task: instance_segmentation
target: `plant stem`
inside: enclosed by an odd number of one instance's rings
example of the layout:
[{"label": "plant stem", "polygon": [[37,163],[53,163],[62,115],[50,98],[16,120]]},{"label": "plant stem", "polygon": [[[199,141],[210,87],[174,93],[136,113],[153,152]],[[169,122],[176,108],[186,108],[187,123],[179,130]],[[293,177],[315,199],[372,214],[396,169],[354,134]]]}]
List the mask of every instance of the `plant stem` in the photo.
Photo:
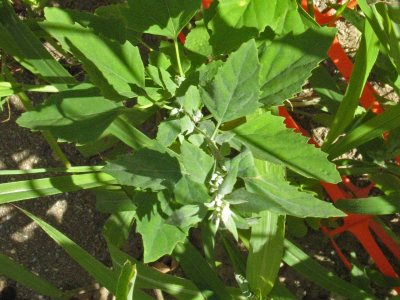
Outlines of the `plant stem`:
[{"label": "plant stem", "polygon": [[178,67],[180,75],[180,76],[184,78],[185,76],[182,68],[180,56],[179,47],[177,39],[174,39],[174,43],[176,55]]},{"label": "plant stem", "polygon": [[[61,149],[53,135],[49,132],[47,131],[42,131],[42,134],[54,153],[56,155],[66,168],[70,168],[72,166],[71,164]],[[34,109],[34,108],[29,98],[25,93],[22,92],[17,94],[17,95],[21,100],[26,110],[30,111]]]},{"label": "plant stem", "polygon": [[218,132],[219,128],[221,125],[221,121],[219,121],[216,126],[214,131],[210,139],[213,141],[214,141],[215,137]]}]

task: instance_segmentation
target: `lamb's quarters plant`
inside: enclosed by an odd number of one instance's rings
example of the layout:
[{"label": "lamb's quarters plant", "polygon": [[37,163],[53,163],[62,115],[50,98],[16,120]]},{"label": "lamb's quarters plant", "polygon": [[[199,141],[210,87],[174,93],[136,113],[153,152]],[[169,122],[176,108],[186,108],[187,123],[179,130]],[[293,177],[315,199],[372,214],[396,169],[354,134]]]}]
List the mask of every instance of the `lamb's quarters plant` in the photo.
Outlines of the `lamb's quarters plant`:
[{"label": "lamb's quarters plant", "polygon": [[[342,280],[325,269],[284,237],[296,235],[293,226],[323,222],[325,218],[346,216],[343,212],[326,200],[320,189],[314,188],[319,182],[336,183],[341,181],[340,172],[357,172],[349,163],[340,164],[339,171],[332,158],[380,137],[384,131],[398,129],[397,105],[376,118],[364,113],[357,120],[353,118],[355,104],[374,62],[363,68],[368,56],[376,58],[378,51],[377,29],[372,14],[367,15],[367,34],[356,64],[363,81],[352,80],[345,96],[320,63],[324,60],[337,30],[317,25],[293,0],[268,1],[262,0],[215,0],[206,11],[199,0],[134,0],[98,8],[94,14],[48,7],[44,9],[44,19],[25,23],[18,18],[7,0],[0,0],[0,47],[2,51],[2,75],[0,85],[0,97],[18,94],[27,99],[25,92],[51,93],[43,102],[23,114],[17,121],[20,126],[50,134],[61,142],[74,143],[86,157],[103,152],[104,164],[94,167],[77,167],[20,171],[10,170],[0,171],[0,175],[40,173],[46,177],[0,184],[0,204],[13,202],[84,189],[93,189],[96,194],[98,210],[110,215],[103,232],[113,262],[112,266],[105,266],[55,228],[25,210],[20,210],[35,222],[99,283],[120,299],[154,299],[144,292],[149,289],[158,289],[178,299],[291,299],[296,298],[277,279],[282,261],[310,280],[336,294],[352,299],[374,299],[364,289]],[[277,107],[288,103],[303,88],[308,78],[321,96],[322,109],[333,114],[324,121],[337,129],[330,136],[329,154],[309,143],[307,138],[286,127],[283,118],[277,115]],[[39,293],[55,298],[69,298],[74,292],[61,291],[1,254],[0,273],[33,289]],[[392,193],[366,201],[337,202],[339,207],[350,212],[392,213],[398,211],[395,197],[397,190]],[[215,246],[221,241],[234,269],[237,286],[225,286],[216,272],[220,264],[215,255]],[[174,257],[187,278],[163,274],[147,266],[166,255]],[[137,261],[121,250],[131,231],[139,232],[143,241],[143,261]],[[365,162],[370,169],[383,168],[398,179],[399,170],[388,162],[389,154],[398,153],[399,145],[391,138],[381,148],[386,149],[384,162]],[[38,78],[39,85],[31,85],[16,81],[6,69],[12,58]],[[42,44],[43,39],[70,62],[79,65],[84,74],[72,74],[70,66],[54,59]],[[194,228],[200,229],[201,243],[193,245],[190,238]],[[340,127],[340,117],[350,101],[352,109]],[[150,121],[156,129],[142,132],[139,128]],[[396,48],[388,42],[387,48],[392,51],[391,61],[396,62]],[[238,249],[239,243],[248,248],[247,260]],[[333,138],[344,131],[349,134],[334,144]],[[187,33],[185,44],[178,39],[182,31]],[[155,36],[152,43],[145,41],[148,35]],[[359,168],[366,167],[361,160]]]}]

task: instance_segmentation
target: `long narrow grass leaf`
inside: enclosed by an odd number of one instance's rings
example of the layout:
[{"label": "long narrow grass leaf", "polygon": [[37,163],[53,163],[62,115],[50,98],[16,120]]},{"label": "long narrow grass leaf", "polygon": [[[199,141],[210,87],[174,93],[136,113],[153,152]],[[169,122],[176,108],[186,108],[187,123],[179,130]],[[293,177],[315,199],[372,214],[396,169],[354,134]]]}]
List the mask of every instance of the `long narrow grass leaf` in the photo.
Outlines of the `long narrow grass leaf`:
[{"label": "long narrow grass leaf", "polygon": [[212,268],[207,263],[195,247],[188,241],[186,243],[177,245],[175,249],[176,256],[185,274],[194,281],[194,282],[206,299],[225,300],[232,299],[232,297],[225,288],[224,285]]},{"label": "long narrow grass leaf", "polygon": [[67,168],[39,168],[35,169],[19,170],[0,170],[0,176],[19,175],[31,174],[48,173],[87,173],[98,172],[104,167],[100,165],[96,166],[79,166]]},{"label": "long narrow grass leaf", "polygon": [[22,212],[30,218],[36,223],[59,245],[86,271],[97,280],[98,283],[105,287],[111,292],[115,294],[117,281],[118,279],[113,271],[109,269],[77,244],[55,228],[27,211],[19,208]]},{"label": "long narrow grass leaf", "polygon": [[173,296],[179,300],[184,300],[188,299],[195,300],[205,300],[196,286],[191,281],[179,277],[161,273],[155,269],[147,266],[143,263],[139,262],[113,245],[109,243],[109,249],[113,262],[117,269],[121,269],[124,263],[127,259],[136,264],[137,272],[136,287],[143,289],[159,289]]},{"label": "long narrow grass leaf", "polygon": [[0,184],[0,204],[3,204],[18,201],[47,196],[86,189],[89,189],[104,186],[116,183],[115,179],[110,175],[103,173],[93,173],[89,174],[64,176],[48,178],[25,180]]},{"label": "long narrow grass leaf", "polygon": [[127,260],[124,265],[119,276],[116,288],[116,291],[115,300],[129,300],[133,299],[134,287],[135,282],[137,274],[137,271],[135,265],[133,264],[128,260]]},{"label": "long narrow grass leaf", "polygon": [[379,45],[378,40],[369,23],[365,22],[364,32],[359,49],[357,53],[354,68],[344,97],[336,114],[325,142],[322,149],[326,151],[329,147],[341,133],[343,133],[353,120],[355,112],[369,74],[377,58],[379,51]]},{"label": "long narrow grass leaf", "polygon": [[328,150],[330,158],[334,158],[369,141],[382,135],[384,132],[392,130],[400,127],[400,105],[397,105],[386,110],[381,114],[370,119],[364,123],[361,124],[348,133],[345,137],[341,139],[336,143],[331,146]]},{"label": "long narrow grass leaf", "polygon": [[48,296],[55,299],[61,298],[63,293],[58,289],[50,283],[25,269],[24,267],[10,259],[10,258],[0,253],[0,274],[5,276],[35,291],[40,294]]},{"label": "long narrow grass leaf", "polygon": [[283,244],[285,232],[285,216],[276,214],[268,211],[261,212],[261,217],[256,225],[252,226],[251,233],[249,254],[247,260],[246,276],[250,286],[251,291],[262,300],[269,294],[273,287],[277,277],[283,253]]},{"label": "long narrow grass leaf", "polygon": [[324,288],[330,291],[349,299],[364,299],[362,300],[371,299],[375,299],[373,296],[353,285],[343,280],[326,269],[319,264],[290,241],[285,239],[284,245],[285,247],[285,253],[283,257],[283,261],[303,276]]},{"label": "long narrow grass leaf", "polygon": [[397,192],[393,194],[373,197],[363,198],[348,199],[338,200],[335,204],[336,207],[348,213],[359,214],[375,215],[379,215],[394,214],[400,212],[400,196]]},{"label": "long narrow grass leaf", "polygon": [[36,37],[26,24],[19,20],[8,1],[6,0],[0,0],[0,48],[2,48],[10,55],[11,55],[25,67],[35,74],[40,76],[47,82],[55,84],[73,84],[77,82],[61,64],[52,57],[48,51],[46,51],[39,39]]}]

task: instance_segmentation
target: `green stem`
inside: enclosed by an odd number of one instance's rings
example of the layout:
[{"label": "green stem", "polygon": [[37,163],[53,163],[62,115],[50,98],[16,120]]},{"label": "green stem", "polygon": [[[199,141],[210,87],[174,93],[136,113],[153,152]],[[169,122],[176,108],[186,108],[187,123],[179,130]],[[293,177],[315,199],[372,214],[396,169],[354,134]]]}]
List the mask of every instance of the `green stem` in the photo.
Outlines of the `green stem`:
[{"label": "green stem", "polygon": [[[66,168],[70,168],[72,166],[71,164],[59,146],[56,139],[54,137],[50,132],[46,131],[42,131],[42,134],[45,139],[55,154],[63,164]],[[26,94],[22,92],[17,94],[17,95],[21,100],[26,110],[29,111],[34,110],[34,108],[30,100]]]},{"label": "green stem", "polygon": [[213,141],[214,141],[216,135],[217,135],[219,128],[221,125],[221,121],[219,121],[216,126],[214,131],[210,139]]},{"label": "green stem", "polygon": [[178,66],[179,72],[181,77],[185,77],[182,67],[180,56],[179,47],[177,39],[175,39],[174,42],[175,49],[176,55]]}]

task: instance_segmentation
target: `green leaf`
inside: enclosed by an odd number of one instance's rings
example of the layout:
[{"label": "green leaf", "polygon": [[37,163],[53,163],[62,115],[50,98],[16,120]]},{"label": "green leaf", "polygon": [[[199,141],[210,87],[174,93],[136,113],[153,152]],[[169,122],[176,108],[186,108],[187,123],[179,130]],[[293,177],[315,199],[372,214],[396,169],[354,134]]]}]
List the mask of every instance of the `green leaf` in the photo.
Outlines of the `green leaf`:
[{"label": "green leaf", "polygon": [[274,288],[271,290],[270,295],[269,294],[271,300],[296,300],[297,298],[296,296],[292,294],[292,292],[287,289],[284,285],[277,280],[277,282],[275,282]]},{"label": "green leaf", "polygon": [[73,53],[82,63],[85,70],[94,84],[99,87],[105,97],[112,99],[121,100],[132,97],[136,95],[132,90],[135,85],[144,89],[144,66],[138,48],[129,42],[122,44],[97,35],[93,29],[84,27],[74,22],[68,12],[57,8],[46,8],[45,11],[46,20],[42,28],[59,41],[64,49]]},{"label": "green leaf", "polygon": [[5,97],[16,94],[26,91],[37,92],[50,93],[54,93],[59,91],[57,88],[51,85],[24,85],[17,83],[13,82],[1,81],[1,77],[0,79],[0,98]]},{"label": "green leaf", "polygon": [[211,198],[205,185],[196,181],[194,181],[188,176],[183,176],[176,184],[174,187],[174,191],[175,199],[178,203],[183,204],[194,204],[205,203],[209,202]]},{"label": "green leaf", "polygon": [[238,139],[249,147],[255,158],[266,160],[276,163],[283,164],[295,171],[305,176],[322,180],[326,182],[330,182],[335,183],[340,181],[340,177],[334,164],[328,161],[325,153],[311,145],[307,143],[307,138],[300,135],[285,127],[282,118],[274,116],[269,113],[263,113],[252,118],[246,123],[234,129]]},{"label": "green leaf", "polygon": [[156,140],[157,139],[163,146],[168,147],[173,143],[181,132],[182,128],[181,127],[181,120],[177,119],[172,119],[174,120],[168,120],[161,122],[159,126],[158,127]]},{"label": "green leaf", "polygon": [[117,300],[129,300],[133,299],[133,291],[136,279],[137,273],[137,271],[135,266],[136,265],[132,264],[128,259],[124,264],[122,268],[117,282],[115,298]]},{"label": "green leaf", "polygon": [[370,295],[356,286],[345,281],[323,267],[315,261],[308,255],[287,239],[284,242],[285,252],[283,258],[284,262],[301,275],[324,288],[332,292],[349,299],[361,300],[362,299],[376,299],[371,295]]},{"label": "green leaf", "polygon": [[0,48],[4,49],[9,55],[11,55],[26,68],[34,74],[39,76],[49,83],[60,84],[75,84],[76,81],[61,64],[56,61],[45,49],[40,41],[27,26],[18,18],[9,4],[8,1],[2,0],[0,3]]},{"label": "green leaf", "polygon": [[27,127],[34,130],[47,130],[59,138],[84,144],[96,140],[117,116],[122,112],[123,106],[107,99],[99,95],[99,91],[93,86],[89,84],[81,84],[67,91],[62,92],[52,96],[43,104],[36,107],[34,111],[25,112],[17,121],[20,126]]},{"label": "green leaf", "polygon": [[394,0],[393,5],[386,5],[383,3],[369,3],[369,1],[363,0],[359,0],[358,4],[365,16],[365,18],[372,28],[375,34],[384,48],[387,55],[392,61],[394,66],[396,66],[398,73],[400,70],[400,49],[398,25],[396,22],[398,23],[398,4],[396,7]]},{"label": "green leaf", "polygon": [[326,54],[333,39],[336,31],[331,29],[321,29],[317,31],[311,29],[299,35],[290,34],[274,40],[271,43],[267,42],[265,51],[260,55],[261,71],[260,69],[261,97],[261,102],[268,106],[281,105],[285,100],[290,98],[295,94],[300,92],[308,77],[310,77],[312,70],[316,68],[321,61],[326,58]]},{"label": "green leaf", "polygon": [[96,195],[96,209],[100,212],[113,214],[114,213],[129,211],[135,211],[136,207],[133,203],[131,199],[123,189],[113,187],[112,189],[102,188],[97,189],[94,191]]},{"label": "green leaf", "polygon": [[258,78],[259,74],[259,64],[257,51],[255,41],[251,40],[243,45],[227,59],[227,61],[218,70],[213,81],[200,89],[203,100],[205,104],[216,120],[220,123],[233,120],[254,112],[260,105],[258,101],[259,97],[259,91],[260,87]]},{"label": "green leaf", "polygon": [[194,28],[188,33],[184,46],[188,53],[187,54],[192,60],[192,62],[197,61],[201,64],[201,63],[206,62],[208,58],[212,56],[212,48],[209,42],[210,37],[209,33],[207,29],[202,21],[196,21],[196,27]]},{"label": "green leaf", "polygon": [[148,65],[147,68],[147,72],[150,77],[154,82],[155,84],[159,86],[172,95],[175,94],[175,91],[177,87],[176,83],[172,80],[171,75],[169,72],[162,68],[158,68],[152,65]]},{"label": "green leaf", "polygon": [[117,212],[111,215],[105,224],[102,232],[104,237],[106,238],[107,242],[111,243],[117,247],[122,247],[128,238],[131,228],[133,224],[136,213],[135,211],[124,211],[120,212]]},{"label": "green leaf", "polygon": [[183,228],[192,227],[203,220],[208,210],[204,205],[185,205],[178,209],[173,211],[173,212],[169,217],[167,222],[172,225]]},{"label": "green leaf", "polygon": [[175,226],[168,224],[167,220],[162,217],[166,214],[165,209],[168,205],[166,201],[162,196],[152,193],[142,193],[135,198],[135,202],[137,205],[136,229],[142,236],[144,248],[144,255],[143,259],[145,263],[153,262],[165,255],[171,254],[177,243],[184,241],[187,235],[187,230],[185,231]]},{"label": "green leaf", "polygon": [[[266,26],[269,26],[280,35],[288,26],[283,25],[290,19],[295,18],[301,22],[300,17],[297,12],[297,6],[296,1],[290,0],[271,0],[267,1],[259,0],[225,0],[219,2],[214,16],[208,24],[212,32],[210,43],[213,47],[215,54],[226,53],[233,50],[238,47],[243,43],[256,36],[261,32],[265,30]],[[300,26],[293,26],[296,31]],[[292,32],[292,27],[287,30]]]},{"label": "green leaf", "polygon": [[19,208],[22,212],[30,218],[36,223],[59,245],[84,269],[103,286],[113,293],[115,293],[117,279],[113,272],[74,242],[55,228],[50,225],[27,211]]},{"label": "green leaf", "polygon": [[114,246],[111,245],[110,250],[111,256],[115,265],[122,267],[126,260],[128,259],[136,265],[137,271],[136,287],[146,289],[152,289],[156,288],[166,292],[167,293],[174,296],[177,300],[185,300],[189,299],[194,300],[205,300],[201,293],[191,281],[179,277],[161,273],[155,269],[140,262],[134,259]]},{"label": "green leaf", "polygon": [[180,243],[176,246],[175,253],[177,259],[186,275],[191,278],[206,299],[215,300],[225,300],[232,299],[232,297],[227,290],[215,272],[207,263],[195,247],[187,240],[184,244]]},{"label": "green leaf", "polygon": [[336,207],[348,213],[356,214],[379,215],[394,214],[400,211],[399,193],[392,193],[394,194],[366,198],[346,199],[338,200],[335,204]]},{"label": "green leaf", "polygon": [[320,104],[327,107],[327,112],[333,113],[337,111],[339,105],[343,98],[343,96],[340,90],[337,85],[338,81],[337,78],[333,77],[325,66],[321,64],[320,66],[313,71],[312,75],[309,79],[310,83],[312,87],[321,98]]},{"label": "green leaf", "polygon": [[261,213],[261,217],[258,221],[256,225],[252,226],[251,233],[249,253],[247,260],[246,271],[246,277],[249,283],[251,291],[261,299],[264,299],[271,291],[277,278],[283,253],[283,244],[285,232],[285,216],[280,216],[270,212],[266,211]]},{"label": "green leaf", "polygon": [[[131,12],[127,3],[123,2],[123,3],[114,4],[105,6],[101,6],[95,10],[95,14],[100,17],[100,20],[96,20],[95,22],[89,22],[89,24],[84,23],[81,21],[78,22],[83,26],[87,26],[92,27],[95,31],[100,33],[110,38],[116,39],[121,41],[126,39],[132,42],[132,44],[136,44],[142,42],[141,37],[142,33],[136,31],[129,23]],[[121,22],[125,30],[120,30]],[[103,24],[103,19],[106,21]],[[120,31],[118,33],[115,31]]]},{"label": "green leaf", "polygon": [[184,167],[186,171],[189,175],[192,180],[200,183],[204,183],[212,168],[214,163],[214,159],[203,151],[202,149],[184,140],[181,145],[181,152],[182,162]]},{"label": "green leaf", "polygon": [[[117,7],[120,7],[126,11],[127,5],[119,5],[121,6],[116,5],[104,6],[97,9],[96,10],[95,14],[89,12],[67,9],[62,10],[69,15],[70,20],[81,25],[82,26],[91,28],[97,35],[101,35],[113,40],[124,43],[127,39],[136,43],[138,42],[140,36],[132,36],[132,31],[128,32],[129,28],[127,28],[125,24],[120,17],[119,14],[115,13],[117,11]],[[46,26],[43,22],[40,26]]]},{"label": "green leaf", "polygon": [[103,170],[105,172],[115,177],[121,185],[133,186],[145,189],[159,190],[176,184],[182,176],[178,160],[170,156],[169,154],[156,151],[149,149],[142,149],[132,154],[128,154],[120,156],[115,160],[111,161]]},{"label": "green leaf", "polygon": [[94,173],[90,174],[65,176],[55,177],[12,182],[0,184],[0,204],[3,204],[18,201],[63,193],[76,191],[84,189],[89,189],[115,184],[116,180],[110,175],[103,173]]},{"label": "green leaf", "polygon": [[354,114],[356,110],[366,82],[370,72],[377,58],[379,51],[379,42],[368,22],[365,22],[365,26],[359,49],[357,53],[354,68],[344,97],[335,116],[328,134],[322,148],[328,152],[330,152],[330,146],[339,135],[344,132],[346,128],[350,125],[354,118]]},{"label": "green leaf", "polygon": [[298,218],[313,217],[317,217],[324,218],[338,216],[344,216],[345,214],[336,208],[330,203],[317,199],[311,194],[299,191],[296,187],[292,186],[286,181],[273,181],[260,176],[251,178],[252,177],[245,178],[246,186],[247,190],[243,189],[238,189],[225,199],[229,201],[233,204],[238,203],[236,206],[240,211],[252,213],[257,213],[261,211],[270,211],[279,214],[285,214],[300,217]]},{"label": "green leaf", "polygon": [[400,127],[400,105],[396,105],[387,109],[381,114],[372,118],[361,124],[352,130],[344,137],[328,148],[329,157],[334,158],[373,139],[381,136],[384,132],[392,130]]},{"label": "green leaf", "polygon": [[135,150],[139,150],[144,148],[148,148],[157,151],[162,151],[167,153],[173,157],[179,158],[179,155],[175,152],[167,148],[160,143],[156,140],[150,138],[140,131],[140,130],[133,126],[131,121],[125,116],[118,116],[112,123],[108,129],[109,132],[120,140],[124,143],[129,146]]},{"label": "green leaf", "polygon": [[191,86],[186,90],[185,91],[183,95],[182,95],[178,92],[176,96],[178,101],[184,110],[186,112],[191,115],[192,115],[197,112],[200,108],[202,104],[201,102],[199,89],[195,86]]},{"label": "green leaf", "polygon": [[96,166],[76,166],[67,168],[63,167],[57,168],[39,168],[33,169],[19,170],[0,170],[0,176],[7,175],[23,175],[30,174],[51,173],[92,173],[102,171],[100,170],[104,167],[100,165]]},{"label": "green leaf", "polygon": [[0,253],[0,274],[5,276],[31,289],[40,294],[48,296],[52,298],[57,299],[61,298],[63,293],[59,289],[40,277],[26,270],[24,267],[10,259],[10,258]]},{"label": "green leaf", "polygon": [[136,31],[159,35],[168,37],[172,39],[176,39],[181,30],[187,25],[200,7],[200,0],[128,0],[130,10],[129,23],[131,27],[135,28]]}]

